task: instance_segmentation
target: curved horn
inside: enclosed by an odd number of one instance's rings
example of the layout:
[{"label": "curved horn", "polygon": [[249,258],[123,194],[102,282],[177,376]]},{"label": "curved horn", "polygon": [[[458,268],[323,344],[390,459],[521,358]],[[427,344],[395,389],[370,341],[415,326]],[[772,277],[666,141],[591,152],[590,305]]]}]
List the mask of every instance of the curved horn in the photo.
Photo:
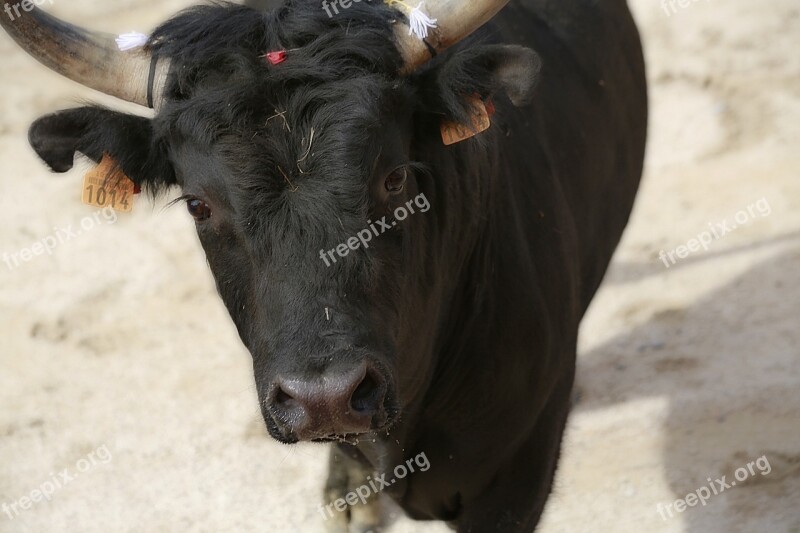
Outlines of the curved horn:
[{"label": "curved horn", "polygon": [[[115,97],[144,106],[148,106],[148,90],[151,73],[151,54],[141,49],[124,52],[119,51],[113,35],[90,31],[64,22],[34,7],[32,11],[26,12],[12,21],[10,17],[0,16],[0,25],[25,51],[47,67],[78,83]],[[163,93],[168,65],[153,65],[152,101],[158,103]]]},{"label": "curved horn", "polygon": [[409,35],[407,26],[397,26],[395,32],[399,50],[404,60],[403,73],[410,73],[433,57],[428,47],[440,52],[454,45],[475,31],[491,19],[507,4],[509,0],[428,0],[423,7],[431,19],[436,19],[436,28],[432,29],[424,41],[413,35]]}]

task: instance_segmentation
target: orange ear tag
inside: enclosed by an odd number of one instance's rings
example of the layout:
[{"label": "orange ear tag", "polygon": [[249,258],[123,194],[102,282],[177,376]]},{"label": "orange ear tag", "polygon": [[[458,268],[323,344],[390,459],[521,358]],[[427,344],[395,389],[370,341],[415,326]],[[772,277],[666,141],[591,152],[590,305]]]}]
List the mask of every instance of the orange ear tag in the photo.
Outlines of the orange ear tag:
[{"label": "orange ear tag", "polygon": [[469,106],[472,119],[472,124],[470,126],[446,120],[441,123],[441,133],[444,144],[448,146],[465,140],[471,138],[488,129],[491,125],[490,116],[491,112],[487,106],[492,104],[484,103],[480,97],[476,96],[470,96],[465,98]]},{"label": "orange ear tag", "polygon": [[82,202],[87,205],[100,208],[110,207],[116,211],[123,212],[131,212],[133,208],[134,196],[139,190],[131,179],[126,176],[117,162],[109,154],[104,154],[99,165],[87,172],[83,179]]}]

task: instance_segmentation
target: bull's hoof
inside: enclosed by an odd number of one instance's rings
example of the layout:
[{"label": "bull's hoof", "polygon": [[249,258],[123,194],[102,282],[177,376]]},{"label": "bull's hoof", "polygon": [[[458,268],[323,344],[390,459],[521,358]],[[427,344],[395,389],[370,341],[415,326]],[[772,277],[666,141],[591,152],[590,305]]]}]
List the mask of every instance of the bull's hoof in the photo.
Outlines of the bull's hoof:
[{"label": "bull's hoof", "polygon": [[351,509],[351,533],[381,533],[384,531],[381,513],[382,508],[379,495],[374,495],[368,500],[366,505],[359,504]]}]

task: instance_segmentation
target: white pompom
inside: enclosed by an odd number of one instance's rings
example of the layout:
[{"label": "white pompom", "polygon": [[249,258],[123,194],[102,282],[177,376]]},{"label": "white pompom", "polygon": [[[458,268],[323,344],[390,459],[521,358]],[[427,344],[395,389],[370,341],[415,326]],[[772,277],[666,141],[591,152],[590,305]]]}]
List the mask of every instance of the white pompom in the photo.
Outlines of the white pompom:
[{"label": "white pompom", "polygon": [[147,42],[149,38],[147,35],[137,32],[131,32],[129,33],[121,34],[115,40],[120,51],[127,51],[143,47]]},{"label": "white pompom", "polygon": [[437,19],[430,18],[422,9],[424,5],[424,2],[420,2],[418,6],[412,10],[409,16],[409,24],[410,26],[409,35],[414,34],[420,39],[424,39],[428,37],[429,29],[433,29],[437,28]]}]

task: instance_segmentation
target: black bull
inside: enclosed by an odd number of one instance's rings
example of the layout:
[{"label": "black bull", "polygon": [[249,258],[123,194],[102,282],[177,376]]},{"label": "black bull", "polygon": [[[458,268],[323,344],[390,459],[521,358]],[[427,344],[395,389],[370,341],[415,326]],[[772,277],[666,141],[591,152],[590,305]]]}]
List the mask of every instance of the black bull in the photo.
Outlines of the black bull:
[{"label": "black bull", "polygon": [[[89,107],[40,118],[29,133],[34,148],[57,171],[69,170],[74,150],[96,159],[110,152],[133,180],[153,189],[181,185],[223,298],[253,359],[268,431],[281,441],[336,440],[326,495],[333,502],[372,479],[414,518],[447,520],[463,532],[531,532],[539,520],[552,483],[570,401],[579,323],[602,279],[629,216],[641,176],[647,125],[647,101],[643,59],[638,33],[624,1],[522,0],[512,3],[484,29],[406,79],[386,75],[398,66],[396,55],[372,33],[349,27],[350,21],[369,19],[367,3],[354,4],[333,20],[315,3],[263,19],[243,8],[216,7],[182,17],[157,30],[161,53],[186,66],[168,93],[168,102],[154,121]],[[445,148],[437,131],[442,118],[465,119],[461,102],[473,93],[495,102],[494,127],[473,139]],[[423,193],[432,206],[347,257],[325,254],[377,218]],[[262,39],[273,49],[289,48],[284,64],[253,66],[254,29],[266,26],[277,36]],[[374,527],[375,505],[358,505],[343,513],[323,511],[337,527]],[[313,30],[328,24],[337,25],[322,47],[315,48]],[[495,45],[514,44],[535,50],[539,59],[527,52]],[[396,465],[417,469],[399,478]],[[413,462],[423,454],[429,469]],[[382,176],[376,189],[371,172]]]}]

